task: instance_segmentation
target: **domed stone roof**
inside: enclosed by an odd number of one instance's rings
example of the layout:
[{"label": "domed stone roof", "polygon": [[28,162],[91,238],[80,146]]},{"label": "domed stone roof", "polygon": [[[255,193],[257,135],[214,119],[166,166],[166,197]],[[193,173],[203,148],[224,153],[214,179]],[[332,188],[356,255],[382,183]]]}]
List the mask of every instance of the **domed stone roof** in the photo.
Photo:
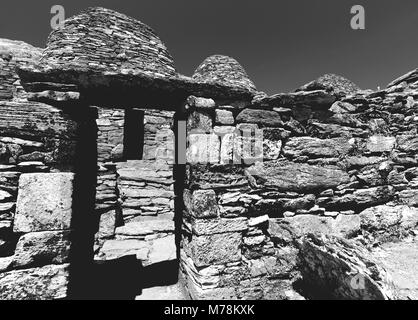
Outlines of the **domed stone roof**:
[{"label": "domed stone roof", "polygon": [[253,91],[257,90],[254,84],[249,78],[243,67],[234,59],[230,57],[222,55],[212,55],[204,60],[196,69],[192,77],[194,80],[198,81],[214,83],[219,83],[226,86],[237,87]]},{"label": "domed stone roof", "polygon": [[349,95],[357,92],[361,90],[356,84],[349,80],[341,76],[334,74],[325,74],[317,79],[306,84],[298,89],[297,91],[302,91],[325,90],[337,94]]},{"label": "domed stone roof", "polygon": [[94,7],[86,10],[66,20],[62,28],[54,30],[50,35],[47,42],[47,47],[44,52],[41,63],[47,65],[61,65],[67,68],[85,68],[120,72],[133,71],[139,71],[158,76],[175,76],[176,72],[173,60],[166,47],[151,28],[139,21],[109,9]]},{"label": "domed stone roof", "polygon": [[42,50],[24,42],[5,39],[0,39],[0,100],[13,98],[16,88],[15,83],[19,78],[16,72],[16,67],[26,65],[30,63],[38,61],[41,55]]}]

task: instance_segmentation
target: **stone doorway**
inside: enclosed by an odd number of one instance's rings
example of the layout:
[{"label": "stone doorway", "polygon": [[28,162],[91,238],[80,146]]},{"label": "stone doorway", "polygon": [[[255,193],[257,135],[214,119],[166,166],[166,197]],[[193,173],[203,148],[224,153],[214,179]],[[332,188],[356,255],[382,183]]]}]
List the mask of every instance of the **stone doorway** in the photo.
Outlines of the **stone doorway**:
[{"label": "stone doorway", "polygon": [[[98,230],[95,236],[94,255],[95,267],[105,273],[130,273],[125,282],[133,283],[137,280],[137,285],[129,286],[114,285],[108,293],[113,297],[130,295],[141,298],[141,288],[163,287],[176,284],[178,279],[178,250],[176,246],[175,191],[175,176],[180,171],[175,169],[174,112],[151,109],[129,109],[125,110],[98,108],[97,133],[98,168],[96,192],[96,212],[98,219]],[[157,289],[146,290],[153,295]],[[162,292],[174,289],[164,288]]]}]

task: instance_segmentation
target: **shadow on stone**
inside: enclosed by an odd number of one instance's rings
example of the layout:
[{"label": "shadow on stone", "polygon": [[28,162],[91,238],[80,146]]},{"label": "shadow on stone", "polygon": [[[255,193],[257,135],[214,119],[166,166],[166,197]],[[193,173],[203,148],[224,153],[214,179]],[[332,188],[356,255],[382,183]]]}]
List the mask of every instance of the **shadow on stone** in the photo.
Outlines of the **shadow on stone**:
[{"label": "shadow on stone", "polygon": [[141,262],[133,255],[118,259],[106,261],[96,261],[92,269],[90,283],[91,292],[89,292],[90,299],[111,300],[133,300],[137,296],[142,294],[142,289],[158,286],[167,286],[177,283],[178,277],[176,272],[178,263],[174,260],[159,263],[144,267]]}]

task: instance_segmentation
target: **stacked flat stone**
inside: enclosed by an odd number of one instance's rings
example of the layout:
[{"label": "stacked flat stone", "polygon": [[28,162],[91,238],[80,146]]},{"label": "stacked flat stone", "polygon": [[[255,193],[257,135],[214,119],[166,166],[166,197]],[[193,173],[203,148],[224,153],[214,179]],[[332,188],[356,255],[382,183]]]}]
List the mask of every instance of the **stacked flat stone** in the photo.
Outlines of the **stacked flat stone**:
[{"label": "stacked flat stone", "polygon": [[[271,96],[261,95],[253,100],[251,105],[239,107],[202,97],[191,97],[187,100],[189,113],[187,122],[188,140],[184,203],[181,265],[191,297],[198,299],[296,299],[301,297],[292,284],[305,275],[310,259],[298,263],[299,247],[294,243],[310,233],[334,236],[361,242],[362,246],[400,240],[418,233],[418,140],[417,136],[418,112],[418,82],[406,85],[402,83],[378,92],[361,91],[352,95],[321,87],[314,87],[294,93],[282,93]],[[339,272],[337,282],[343,283],[337,291],[328,293],[335,298],[342,294],[355,299],[358,293],[346,291],[344,274]],[[325,259],[319,262],[325,271],[333,263],[344,265],[344,260]],[[384,288],[378,285],[377,294],[384,297]],[[329,283],[335,280],[334,275],[326,273]],[[367,278],[369,270],[360,270]]]},{"label": "stacked flat stone", "polygon": [[238,87],[253,91],[257,91],[254,83],[249,78],[244,68],[234,59],[230,57],[222,55],[212,55],[204,60],[196,69],[192,77],[194,80],[212,83],[218,83],[233,87]]},{"label": "stacked flat stone", "polygon": [[[137,108],[137,102],[143,105],[175,110],[190,95],[218,97],[227,100],[235,100],[250,101],[255,93],[255,86],[248,78],[243,68],[234,60],[227,57],[217,56],[210,58],[196,71],[196,79],[177,74],[172,58],[164,44],[151,28],[139,21],[114,11],[102,8],[90,8],[66,20],[61,28],[54,30],[48,38],[47,45],[39,62],[18,66],[18,73],[31,100],[60,106],[76,103],[81,99],[85,104],[113,108],[117,106]],[[218,71],[212,72],[215,65]]]},{"label": "stacked flat stone", "polygon": [[137,123],[138,127],[142,127],[144,131],[143,148],[143,154],[138,156],[141,160],[127,160],[122,159],[124,147],[124,133],[125,114],[124,110],[98,108],[98,133],[97,144],[99,169],[96,190],[96,212],[99,217],[99,228],[96,234],[95,249],[95,260],[111,260],[131,255],[135,255],[143,264],[147,265],[176,259],[176,249],[174,235],[174,183],[173,174],[174,146],[172,127],[174,112],[149,109],[144,110],[144,124]]},{"label": "stacked flat stone", "polygon": [[75,165],[75,153],[80,125],[76,118],[59,109],[46,104],[27,101],[28,96],[21,86],[19,78],[15,71],[16,67],[23,66],[37,61],[40,56],[41,50],[23,42],[0,40],[0,299],[59,299],[67,297],[72,226],[73,188]]},{"label": "stacked flat stone", "polygon": [[354,94],[361,90],[356,84],[349,80],[341,76],[334,74],[325,74],[318,78],[308,83],[299,88],[297,91],[325,90],[332,93],[339,95],[347,95]]},{"label": "stacked flat stone", "polygon": [[16,67],[25,65],[29,63],[36,62],[40,57],[41,53],[41,49],[32,46],[26,43],[19,41],[14,41],[6,39],[0,39],[0,100],[10,100],[20,95],[22,90],[18,76],[15,70]]},{"label": "stacked flat stone", "polygon": [[53,31],[48,38],[47,47],[42,56],[41,63],[46,65],[50,64],[67,68],[73,68],[123,72],[127,70],[133,71],[137,70],[151,75],[164,76],[172,76],[176,74],[173,60],[166,47],[151,28],[141,22],[119,13],[105,8],[96,7],[87,9],[81,13],[66,20],[64,26]]},{"label": "stacked flat stone", "polygon": [[173,165],[175,156],[174,151],[174,133],[172,130],[173,126],[174,112],[153,110],[144,110],[144,135],[143,158],[145,160],[164,160]]},{"label": "stacked flat stone", "polygon": [[123,155],[124,124],[124,120],[125,114],[124,110],[98,108],[98,118],[96,122],[98,127],[97,147],[98,153],[98,162],[116,161],[121,159]]}]

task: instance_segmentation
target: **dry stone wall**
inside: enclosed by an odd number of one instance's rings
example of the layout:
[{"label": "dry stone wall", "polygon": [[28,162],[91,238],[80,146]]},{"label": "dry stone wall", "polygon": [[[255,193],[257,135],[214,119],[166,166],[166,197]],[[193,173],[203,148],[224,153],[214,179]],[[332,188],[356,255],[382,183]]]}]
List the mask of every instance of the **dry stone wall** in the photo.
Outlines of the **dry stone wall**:
[{"label": "dry stone wall", "polygon": [[[298,285],[303,279],[302,266],[308,264],[299,258],[300,240],[309,233],[359,239],[366,247],[382,242],[414,235],[418,221],[416,172],[418,165],[417,151],[418,85],[405,82],[379,92],[363,91],[353,94],[342,94],[307,86],[295,93],[255,97],[248,108],[238,108],[209,99],[189,97],[187,165],[181,257],[181,266],[192,298],[296,299],[301,297]],[[388,297],[384,293],[376,294],[382,297]]]},{"label": "dry stone wall", "polygon": [[80,126],[77,116],[43,103],[28,101],[14,68],[25,63],[39,55],[40,50],[24,43],[0,40],[0,49],[0,196],[0,299],[60,299],[68,297],[69,268],[72,240],[74,208],[73,200],[75,173],[75,157]]},{"label": "dry stone wall", "polygon": [[174,236],[174,185],[173,172],[174,150],[174,135],[172,129],[174,112],[149,109],[144,110],[144,123],[138,123],[139,133],[143,135],[143,153],[136,159],[124,159],[124,150],[125,118],[123,110],[99,108],[98,127],[98,154],[99,168],[96,192],[96,212],[100,218],[99,229],[96,235],[96,260],[112,260],[133,255],[145,265],[176,260],[176,248]]},{"label": "dry stone wall", "polygon": [[[416,240],[418,217],[418,88],[417,69],[392,82],[387,89],[375,92],[361,90],[345,78],[328,74],[290,93],[268,95],[258,91],[236,59],[218,55],[207,58],[191,78],[178,74],[170,55],[162,42],[149,27],[127,16],[102,8],[91,8],[67,20],[62,28],[53,31],[43,52],[26,44],[0,40],[0,299],[56,299],[68,297],[70,269],[75,271],[88,274],[83,264],[99,260],[107,261],[133,255],[145,265],[176,259],[175,235],[180,236],[180,268],[187,290],[193,299],[299,299],[317,297],[316,292],[308,292],[306,288],[326,289],[331,298],[375,297],[382,300],[396,297],[384,270],[367,257],[366,248],[405,238]],[[142,154],[127,157],[125,111],[142,107],[144,121],[133,131],[142,136]],[[173,120],[185,118],[188,135],[177,140],[187,139],[184,185],[174,180],[173,171],[181,175],[181,164],[174,164]],[[349,287],[350,279],[345,272],[357,271],[368,279],[368,291],[363,295]],[[174,227],[174,209],[182,208],[181,230]],[[183,191],[183,209],[174,186]],[[78,278],[81,292],[89,288]],[[86,251],[74,257],[74,247]],[[84,235],[73,226],[88,228]],[[361,249],[343,239],[356,240]],[[94,216],[97,224],[91,223],[89,213]],[[146,106],[159,106],[159,112]]]}]

